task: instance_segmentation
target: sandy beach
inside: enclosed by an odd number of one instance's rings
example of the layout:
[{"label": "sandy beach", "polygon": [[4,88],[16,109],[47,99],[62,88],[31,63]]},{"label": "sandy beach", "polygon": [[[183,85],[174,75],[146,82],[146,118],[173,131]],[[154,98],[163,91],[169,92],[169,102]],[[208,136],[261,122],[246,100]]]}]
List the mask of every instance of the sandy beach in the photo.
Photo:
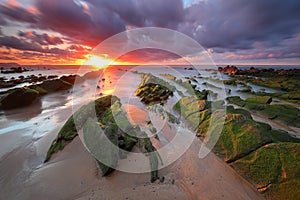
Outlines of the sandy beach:
[{"label": "sandy beach", "polygon": [[[52,142],[56,137],[61,128],[74,111],[73,109],[88,102],[95,97],[91,96],[90,89],[94,81],[87,80],[80,85],[76,85],[71,91],[63,91],[43,96],[39,101],[28,107],[9,111],[2,115],[0,122],[1,127],[6,127],[0,130],[0,180],[1,186],[0,199],[46,199],[78,199],[82,200],[89,199],[167,199],[207,200],[214,199],[264,199],[263,195],[258,192],[254,184],[245,179],[211,151],[205,159],[199,159],[198,154],[202,141],[196,138],[184,154],[172,164],[158,171],[160,179],[150,183],[150,173],[129,173],[116,170],[108,176],[102,178],[101,171],[95,160],[83,145],[78,136],[62,150],[52,156],[49,162],[43,163],[47,152]],[[134,94],[141,79],[138,74],[129,72],[124,76],[125,71],[107,70],[99,84],[98,91],[102,92],[101,96],[111,94],[117,95],[123,105],[123,110],[127,113],[130,123],[138,125],[146,130],[148,126],[147,122],[151,119],[157,129],[161,129],[160,141],[156,140],[150,132],[152,142],[156,149],[160,149],[174,138],[176,124],[168,124],[159,128],[161,119],[150,118],[149,111]],[[258,121],[269,123],[272,127],[289,131],[289,127],[256,113],[251,113],[253,118]],[[176,96],[171,97],[165,107],[171,110],[178,100]],[[177,87],[177,84],[159,75],[165,70],[157,70],[152,72],[172,85]],[[238,88],[230,86],[234,95],[238,94]],[[196,72],[182,71],[190,76]],[[200,77],[198,87],[203,88]],[[179,91],[186,93],[185,88],[181,87]],[[134,160],[133,156],[129,153],[128,158]],[[122,160],[118,165],[127,165]],[[147,72],[147,68],[141,68],[142,72]],[[148,164],[146,156],[144,162]],[[71,97],[76,97],[75,102]],[[106,79],[111,81],[102,81]]]},{"label": "sandy beach", "polygon": [[[30,150],[26,151],[15,151],[10,153],[10,156],[16,159],[1,158],[1,171],[10,171],[6,176],[1,178],[3,191],[1,195],[3,199],[141,199],[156,199],[154,198],[164,199],[262,199],[262,196],[256,191],[254,187],[240,177],[233,169],[218,158],[212,153],[204,159],[199,159],[197,153],[199,149],[200,141],[196,140],[188,151],[177,161],[173,164],[158,173],[166,178],[162,184],[158,181],[151,183],[149,181],[149,174],[134,174],[117,171],[113,172],[109,177],[102,177],[94,160],[90,154],[86,151],[78,137],[61,152],[55,155],[50,162],[31,169],[26,161],[22,162],[22,158],[30,156]],[[19,168],[15,168],[16,171],[11,171],[10,168],[19,165]],[[16,172],[20,176],[14,176]]]}]

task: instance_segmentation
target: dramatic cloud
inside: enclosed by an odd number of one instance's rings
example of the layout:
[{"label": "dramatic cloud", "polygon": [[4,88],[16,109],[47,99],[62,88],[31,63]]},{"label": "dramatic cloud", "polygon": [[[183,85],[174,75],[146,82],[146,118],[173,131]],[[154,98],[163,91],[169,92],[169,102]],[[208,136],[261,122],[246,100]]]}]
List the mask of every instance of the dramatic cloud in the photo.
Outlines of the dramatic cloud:
[{"label": "dramatic cloud", "polygon": [[94,46],[104,39],[112,35],[120,32],[125,30],[125,24],[119,19],[118,15],[110,12],[105,8],[96,8],[92,7],[90,8],[85,4],[79,4],[72,0],[37,0],[36,6],[40,13],[39,28],[47,28],[58,32],[69,37],[91,46]]},{"label": "dramatic cloud", "polygon": [[62,39],[59,37],[51,35],[46,34],[48,33],[40,34],[39,34],[33,31],[31,32],[27,32],[19,31],[18,35],[23,38],[26,39],[30,39],[32,43],[33,42],[37,43],[41,45],[57,45],[62,44],[64,43]]},{"label": "dramatic cloud", "polygon": [[300,7],[300,2],[291,0],[283,1],[278,0],[270,1],[266,1],[254,0],[250,1],[232,0],[228,0],[224,1],[220,0],[210,0],[208,1],[202,1],[186,9],[186,23],[181,25],[181,31],[182,31],[197,39],[203,45],[208,48],[215,48],[213,47],[231,49],[250,49],[254,43],[258,41],[263,42],[267,46],[272,46],[277,45],[282,40],[293,37],[294,34],[300,31],[300,15],[299,11]]},{"label": "dramatic cloud", "polygon": [[[208,48],[214,59],[224,62],[232,60],[282,59],[299,58],[300,24],[300,1],[290,0],[283,1],[279,0],[266,1],[258,0],[202,0],[196,1],[164,0],[64,0],[35,0],[33,5],[26,7],[11,0],[0,6],[0,25],[2,32],[6,26],[10,26],[12,22],[21,22],[18,35],[6,35],[0,31],[0,44],[1,48],[16,49],[27,52],[32,51],[38,53],[61,54],[65,56],[72,55],[76,52],[76,56],[81,57],[78,53],[88,53],[87,45],[92,48],[105,39],[127,29],[152,26],[169,28],[186,34],[198,41],[204,47]],[[152,59],[159,57],[168,57],[168,54],[151,51],[142,51],[145,57]],[[133,54],[123,57],[130,59],[134,58]],[[141,52],[137,56],[142,56]]]},{"label": "dramatic cloud", "polygon": [[[21,21],[19,22],[37,23],[38,21],[38,17],[33,13],[17,4],[7,3],[9,4],[4,5],[0,5],[0,13],[5,16],[12,20]],[[2,18],[0,21],[0,24],[3,23]]]}]

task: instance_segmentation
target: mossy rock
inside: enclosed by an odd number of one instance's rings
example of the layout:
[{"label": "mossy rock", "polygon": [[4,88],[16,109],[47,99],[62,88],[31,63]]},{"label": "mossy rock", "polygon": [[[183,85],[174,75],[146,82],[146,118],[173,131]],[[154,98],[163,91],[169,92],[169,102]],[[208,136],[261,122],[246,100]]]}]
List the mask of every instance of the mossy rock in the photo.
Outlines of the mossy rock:
[{"label": "mossy rock", "polygon": [[226,80],[222,82],[227,85],[231,85],[236,86],[237,84],[236,80],[234,79],[228,79],[230,80]]},{"label": "mossy rock", "polygon": [[173,92],[175,91],[175,87],[169,84],[161,79],[150,74],[141,74],[142,79],[140,84],[137,90],[136,91],[136,95],[140,97],[141,102],[148,105],[157,104],[164,104],[170,96],[173,96]]},{"label": "mossy rock", "polygon": [[49,92],[54,92],[58,91],[65,90],[72,88],[72,84],[69,83],[59,79],[55,79],[53,80],[49,80],[43,82],[43,83],[36,85],[38,86]]},{"label": "mossy rock", "polygon": [[0,109],[6,110],[18,108],[27,106],[31,104],[36,100],[39,95],[39,92],[35,90],[29,88],[23,87],[25,88],[19,88],[10,90],[4,94],[0,100]]},{"label": "mossy rock", "polygon": [[237,105],[241,107],[243,107],[247,104],[239,97],[237,96],[233,96],[231,97],[227,97],[227,100],[229,103]]},{"label": "mossy rock", "polygon": [[[95,158],[102,172],[103,177],[110,174],[118,164],[118,160],[126,157],[126,151],[130,151],[137,143],[140,150],[148,156],[151,169],[151,181],[158,179],[158,163],[159,155],[156,150],[151,141],[138,127],[133,127],[127,118],[125,113],[121,110],[121,104],[118,98],[114,96],[107,96],[98,99],[82,107],[71,116],[60,131],[58,135],[49,148],[45,161],[46,162],[50,159],[53,154],[61,150],[78,135],[77,130],[83,130],[83,136],[85,144]],[[96,111],[97,119],[92,119],[93,111]],[[76,127],[74,122],[74,121],[76,121]]]},{"label": "mossy rock", "polygon": [[264,115],[272,119],[276,118],[277,119],[283,122],[288,125],[293,126],[300,127],[300,110],[297,108],[290,105],[280,104],[275,104],[273,105],[268,105],[260,112]]},{"label": "mossy rock", "polygon": [[[263,77],[265,78],[261,78],[242,76],[235,76],[236,79],[261,86],[278,89],[282,91],[280,92],[273,93],[257,92],[251,92],[256,95],[263,96],[267,95],[273,97],[274,97],[295,103],[300,103],[300,91],[299,93],[300,78],[299,73],[294,75],[294,71],[292,74],[287,74],[281,75],[277,73],[273,72],[261,72],[263,73],[255,74],[255,76]],[[250,92],[248,91],[243,91],[246,92]]]},{"label": "mossy rock", "polygon": [[[266,144],[272,143],[289,142],[293,143],[296,142],[300,142],[300,139],[295,138],[291,136],[287,133],[282,131],[272,130],[270,125],[259,122],[254,121],[248,111],[241,109],[235,109],[230,105],[227,109],[227,113],[225,123],[222,132],[218,141],[216,145],[213,150],[222,158],[229,163],[239,159]],[[198,128],[197,133],[198,137],[205,137],[207,133],[210,123],[210,118],[209,116],[204,119]],[[218,123],[214,123],[210,131],[214,131],[214,128],[218,126]]]},{"label": "mossy rock", "polygon": [[270,104],[272,101],[272,97],[268,96],[258,96],[256,97],[251,97],[246,99],[245,101],[248,102],[253,103],[266,104]]},{"label": "mossy rock", "polygon": [[240,92],[247,93],[251,93],[252,91],[252,90],[251,86],[245,86],[240,90],[238,91]]},{"label": "mossy rock", "polygon": [[103,131],[94,119],[89,118],[86,122],[83,127],[83,135],[84,141],[86,146],[92,154],[96,159],[102,172],[102,175],[105,176],[112,172],[117,165],[119,157],[119,151],[117,147],[117,141],[116,132],[118,131],[118,127],[113,124],[106,127],[104,131]]},{"label": "mossy rock", "polygon": [[298,127],[300,127],[300,110],[297,108],[293,106],[284,104],[272,104],[270,105],[266,103],[257,103],[260,102],[268,102],[268,97],[262,97],[248,98],[247,100],[243,100],[239,97],[228,97],[227,100],[231,103],[235,104],[239,106],[244,107],[252,111],[257,111],[261,114],[269,118],[270,119],[276,119],[281,121],[288,125]]},{"label": "mossy rock", "polygon": [[[71,116],[60,130],[57,137],[52,143],[48,151],[46,156],[45,161],[46,162],[50,159],[52,155],[60,150],[62,150],[65,146],[67,144],[71,141],[78,135],[77,130],[80,130],[84,125],[86,121],[93,113],[95,109],[95,111],[98,118],[101,118],[103,114],[106,110],[110,108],[111,104],[116,102],[119,99],[115,97],[110,95],[111,96],[106,96],[98,99],[88,104],[83,106]],[[76,126],[74,122],[74,121],[76,121]]]},{"label": "mossy rock", "polygon": [[[228,106],[225,122],[220,136],[216,144],[212,150],[225,161],[232,164],[233,167],[248,180],[256,184],[258,190],[265,194],[267,198],[274,199],[281,197],[280,199],[295,199],[299,193],[299,185],[300,173],[299,168],[300,156],[300,139],[294,138],[285,132],[272,129],[270,125],[254,121],[249,112],[243,109],[236,109],[232,106]],[[211,121],[210,108],[202,111],[197,111],[196,106],[187,106],[195,100],[189,97],[181,100],[175,104],[174,109],[181,112],[181,115],[191,114],[186,119],[189,123],[194,124],[193,129],[200,121],[197,131],[197,136],[203,138],[207,136],[206,141],[208,144],[213,135],[208,135],[222,125],[222,120]],[[250,107],[256,104],[263,105],[263,109],[269,109],[270,107],[277,108],[280,112],[282,105],[275,105],[247,102],[238,97],[228,98],[232,102],[238,103],[246,107]],[[285,113],[290,113],[293,117],[299,112],[293,107],[289,107],[290,111]],[[208,112],[204,118],[201,118],[201,113]],[[213,115],[219,115],[218,109]],[[215,118],[221,119],[221,116]]]},{"label": "mossy rock", "polygon": [[183,97],[175,104],[173,108],[178,112],[184,117],[187,117],[192,114],[196,112],[200,112],[207,109],[211,107],[211,104],[207,101],[203,100],[199,100],[195,98],[189,97]]},{"label": "mossy rock", "polygon": [[146,134],[141,132],[140,134],[141,134],[138,140],[138,146],[141,151],[146,154],[146,155],[149,159],[149,162],[151,170],[151,182],[153,182],[159,179],[158,174],[158,167],[159,155],[156,151],[155,147],[153,146],[151,141],[146,135]]},{"label": "mossy rock", "polygon": [[263,147],[241,159],[233,163],[233,167],[240,173],[249,180],[254,183],[259,190],[269,199],[298,199],[300,192],[299,186],[300,180],[300,168],[299,170],[300,162],[300,143],[280,143],[278,144],[273,144],[267,145]]},{"label": "mossy rock", "polygon": [[29,88],[34,90],[38,92],[40,96],[41,95],[44,95],[48,93],[48,91],[36,85],[31,85],[33,86],[29,86]]}]

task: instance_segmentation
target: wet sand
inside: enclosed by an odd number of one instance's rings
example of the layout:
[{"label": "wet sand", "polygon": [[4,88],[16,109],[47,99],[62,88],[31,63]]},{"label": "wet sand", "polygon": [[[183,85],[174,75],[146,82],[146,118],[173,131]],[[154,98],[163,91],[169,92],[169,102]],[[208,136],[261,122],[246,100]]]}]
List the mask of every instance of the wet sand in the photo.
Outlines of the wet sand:
[{"label": "wet sand", "polygon": [[138,174],[134,174],[117,171],[113,172],[109,177],[101,177],[100,172],[94,160],[82,145],[80,139],[77,137],[61,152],[55,155],[51,161],[33,170],[25,181],[21,184],[23,188],[17,197],[13,185],[11,185],[11,190],[7,190],[2,198],[17,199],[142,199],[244,199],[261,199],[262,197],[255,189],[255,188],[240,177],[233,169],[211,153],[204,159],[199,159],[197,155],[200,143],[198,139],[194,142],[189,150],[178,160],[173,164],[159,171],[159,175],[165,177],[163,184],[158,181],[153,183],[149,183],[150,173]]}]

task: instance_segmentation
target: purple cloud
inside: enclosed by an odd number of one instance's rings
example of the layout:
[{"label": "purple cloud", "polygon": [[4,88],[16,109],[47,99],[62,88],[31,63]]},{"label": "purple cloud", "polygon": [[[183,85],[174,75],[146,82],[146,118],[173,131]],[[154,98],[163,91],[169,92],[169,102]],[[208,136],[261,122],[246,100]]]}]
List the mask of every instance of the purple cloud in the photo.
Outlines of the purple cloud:
[{"label": "purple cloud", "polygon": [[[8,19],[18,21],[32,23],[37,23],[38,21],[38,16],[32,13],[26,9],[17,5],[13,5],[8,3],[9,4],[4,4],[0,5],[0,12],[2,15],[7,17]],[[1,25],[3,23],[3,19],[1,19],[0,22]]]},{"label": "purple cloud", "polygon": [[59,37],[50,35],[46,33],[40,34],[39,34],[34,31],[30,32],[27,32],[19,31],[18,35],[23,38],[25,39],[29,39],[32,42],[39,43],[37,44],[44,45],[57,45],[62,44],[64,43],[62,39]]}]

